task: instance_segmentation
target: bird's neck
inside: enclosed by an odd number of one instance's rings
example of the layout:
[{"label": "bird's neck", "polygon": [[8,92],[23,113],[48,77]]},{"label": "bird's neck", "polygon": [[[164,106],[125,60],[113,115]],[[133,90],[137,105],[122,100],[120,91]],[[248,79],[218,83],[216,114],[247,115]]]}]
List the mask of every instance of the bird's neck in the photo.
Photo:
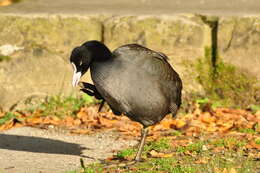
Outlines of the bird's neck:
[{"label": "bird's neck", "polygon": [[112,54],[108,47],[102,43],[98,41],[94,40],[93,41],[89,41],[83,44],[82,46],[84,46],[86,51],[90,54],[89,55],[92,60],[92,61],[103,62],[101,61],[106,61],[112,58]]},{"label": "bird's neck", "polygon": [[107,52],[98,52],[97,54],[93,55],[93,61],[95,62],[99,62],[100,63],[108,61],[112,59],[112,53],[110,52],[105,51]]}]

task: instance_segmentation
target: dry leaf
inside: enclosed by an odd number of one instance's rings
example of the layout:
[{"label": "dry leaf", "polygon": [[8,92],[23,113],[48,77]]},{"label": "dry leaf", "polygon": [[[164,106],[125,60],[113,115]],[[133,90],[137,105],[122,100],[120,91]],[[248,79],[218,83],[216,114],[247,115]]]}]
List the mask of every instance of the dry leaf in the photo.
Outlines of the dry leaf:
[{"label": "dry leaf", "polygon": [[260,116],[260,110],[258,110],[255,114],[256,116]]},{"label": "dry leaf", "polygon": [[12,128],[13,127],[18,123],[16,119],[12,119],[10,120],[1,126],[0,127],[0,132],[2,130],[6,130]]},{"label": "dry leaf", "polygon": [[224,168],[222,172],[223,173],[229,173],[227,168]]},{"label": "dry leaf", "polygon": [[233,168],[232,167],[229,171],[229,173],[237,173],[237,171]]},{"label": "dry leaf", "polygon": [[[196,136],[202,132],[218,133],[220,132],[225,134],[232,133],[234,134],[233,130],[241,128],[256,128],[255,131],[260,131],[260,127],[255,125],[260,122],[260,112],[260,111],[255,114],[245,110],[232,109],[228,108],[219,108],[202,112],[198,105],[195,105],[196,109],[191,113],[179,117],[175,119],[170,116],[166,116],[163,121],[150,128],[149,137],[154,139],[159,137],[164,132],[173,128],[181,129],[186,136]],[[62,121],[59,117],[53,116],[48,116],[44,118],[41,118],[42,112],[41,110],[37,110],[32,113],[16,113],[19,118],[24,118],[27,125],[48,124],[52,125],[72,127],[79,126],[83,128],[87,128],[93,131],[100,129],[104,130],[106,129],[113,128],[125,135],[135,137],[140,135],[141,124],[132,121],[125,116],[115,116],[112,112],[99,113],[97,112],[98,106],[91,106],[89,107],[85,107],[80,109],[75,118],[71,116],[66,116]],[[6,124],[1,126],[0,129],[4,130],[8,128],[19,126],[8,122]],[[173,142],[173,146],[181,146],[189,144],[189,140],[186,144],[183,142]],[[245,136],[249,141],[253,140],[255,135],[251,134],[251,137]],[[247,146],[253,148],[258,148],[258,144],[251,144]],[[4,117],[5,113],[0,113],[0,117]],[[216,151],[224,150],[216,147]]]},{"label": "dry leaf", "polygon": [[8,6],[12,4],[14,2],[11,0],[3,0],[1,1],[0,2],[0,6]]},{"label": "dry leaf", "polygon": [[83,119],[81,118],[86,117],[86,112],[82,111],[84,110],[82,108],[77,114],[77,118]]},{"label": "dry leaf", "polygon": [[60,118],[56,116],[52,116],[52,120],[54,121],[58,121],[56,122],[60,121]]},{"label": "dry leaf", "polygon": [[252,139],[246,146],[246,148],[252,149],[256,149],[260,150],[260,145],[255,143],[254,139],[253,141]]},{"label": "dry leaf", "polygon": [[208,163],[208,158],[204,157],[200,158],[194,162],[197,164],[204,164]]},{"label": "dry leaf", "polygon": [[222,146],[220,147],[215,147],[213,150],[213,152],[217,152],[215,153],[221,152],[226,149]]},{"label": "dry leaf", "polygon": [[73,126],[74,118],[70,116],[67,116],[64,120],[65,124],[68,126]]},{"label": "dry leaf", "polygon": [[179,129],[185,126],[186,124],[187,123],[182,120],[178,119],[176,119],[175,122],[176,128]]},{"label": "dry leaf", "polygon": [[208,123],[212,123],[216,121],[216,118],[212,116],[211,115],[209,112],[206,112],[202,114],[201,115],[199,118],[202,122]]},{"label": "dry leaf", "polygon": [[86,129],[78,129],[74,130],[71,130],[71,133],[76,134],[89,134],[92,132],[90,130]]},{"label": "dry leaf", "polygon": [[0,113],[0,118],[1,118],[5,116],[5,113]]},{"label": "dry leaf", "polygon": [[27,118],[26,121],[28,124],[33,125],[39,124],[43,123],[43,118],[39,117],[29,117],[31,118]]},{"label": "dry leaf", "polygon": [[191,139],[183,139],[179,140],[172,140],[172,146],[176,148],[180,146],[187,146],[191,143]]},{"label": "dry leaf", "polygon": [[75,119],[77,120],[74,120],[73,124],[76,126],[79,126],[81,124],[81,120],[79,119]]},{"label": "dry leaf", "polygon": [[43,119],[43,123],[46,124],[51,124],[51,119],[52,121],[51,117],[46,117]]},{"label": "dry leaf", "polygon": [[226,132],[232,128],[234,127],[234,126],[233,122],[228,122],[230,121],[227,122],[222,124],[222,127],[220,128],[220,132]]},{"label": "dry leaf", "polygon": [[158,158],[166,158],[173,157],[173,153],[161,153],[154,150],[152,150],[148,153],[153,157]]}]

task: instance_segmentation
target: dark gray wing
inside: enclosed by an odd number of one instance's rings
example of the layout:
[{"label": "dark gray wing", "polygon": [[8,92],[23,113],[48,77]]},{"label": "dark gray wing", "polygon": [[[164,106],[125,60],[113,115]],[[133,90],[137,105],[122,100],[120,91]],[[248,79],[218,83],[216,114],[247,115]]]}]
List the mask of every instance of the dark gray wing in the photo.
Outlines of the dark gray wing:
[{"label": "dark gray wing", "polygon": [[[129,44],[120,47],[113,52],[114,55],[118,58],[124,58],[124,60],[134,64],[140,68],[142,68],[146,73],[151,75],[152,76],[157,79],[157,81],[161,83],[162,91],[170,98],[173,105],[171,107],[175,110],[177,106],[177,110],[181,104],[181,98],[182,82],[179,76],[169,63],[168,61],[168,57],[164,54],[160,52],[157,52],[137,44]],[[175,111],[170,111],[173,112],[177,112]],[[126,55],[128,56],[123,56]]]}]

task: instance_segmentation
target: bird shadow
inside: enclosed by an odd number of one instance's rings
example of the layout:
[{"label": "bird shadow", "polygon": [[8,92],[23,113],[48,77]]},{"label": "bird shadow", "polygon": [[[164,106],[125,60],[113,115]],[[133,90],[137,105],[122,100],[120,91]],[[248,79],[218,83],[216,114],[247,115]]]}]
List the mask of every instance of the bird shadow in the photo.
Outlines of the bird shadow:
[{"label": "bird shadow", "polygon": [[0,134],[0,149],[12,150],[39,153],[57,154],[74,155],[82,157],[89,158],[88,156],[84,156],[83,154],[83,150],[90,150],[90,148],[82,147],[81,145],[73,143],[65,142],[64,141],[45,138],[28,136],[13,135],[7,134]]}]

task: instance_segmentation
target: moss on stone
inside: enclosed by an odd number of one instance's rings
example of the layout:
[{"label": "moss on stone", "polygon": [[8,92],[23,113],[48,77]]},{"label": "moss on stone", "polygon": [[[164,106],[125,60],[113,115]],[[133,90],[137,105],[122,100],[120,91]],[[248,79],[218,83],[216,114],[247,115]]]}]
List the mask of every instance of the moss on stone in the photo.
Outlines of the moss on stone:
[{"label": "moss on stone", "polygon": [[183,48],[190,49],[191,47],[194,49],[199,49],[202,44],[201,36],[203,38],[203,27],[195,21],[183,18],[176,18],[172,19],[168,18],[159,18],[152,16],[145,17],[131,16],[124,16],[115,18],[109,20],[104,23],[105,29],[104,36],[105,42],[110,48],[114,49],[123,44],[136,43],[144,45],[150,48],[162,51],[168,51],[175,48]]},{"label": "moss on stone", "polygon": [[101,40],[101,22],[97,19],[93,17],[83,18],[62,18],[58,16],[46,17],[32,17],[4,16],[0,16],[0,44],[7,44],[16,45],[24,47],[25,51],[33,53],[34,49],[46,49],[52,53],[59,54],[67,58],[68,54],[71,50],[69,50],[77,45],[81,44],[87,40],[93,40],[91,39]]},{"label": "moss on stone", "polygon": [[230,64],[224,63],[220,59],[216,67],[216,70],[213,74],[212,69],[206,61],[207,59],[202,58],[197,61],[196,65],[196,69],[199,74],[197,78],[198,82],[202,85],[205,91],[205,97],[209,98],[214,102],[219,102],[223,106],[240,107],[247,108],[251,103],[256,105],[260,104],[259,96],[260,92],[260,88],[257,85],[257,78],[249,73]]},{"label": "moss on stone", "polygon": [[4,61],[8,61],[12,59],[11,58],[10,56],[1,55],[0,53],[0,62]]}]

